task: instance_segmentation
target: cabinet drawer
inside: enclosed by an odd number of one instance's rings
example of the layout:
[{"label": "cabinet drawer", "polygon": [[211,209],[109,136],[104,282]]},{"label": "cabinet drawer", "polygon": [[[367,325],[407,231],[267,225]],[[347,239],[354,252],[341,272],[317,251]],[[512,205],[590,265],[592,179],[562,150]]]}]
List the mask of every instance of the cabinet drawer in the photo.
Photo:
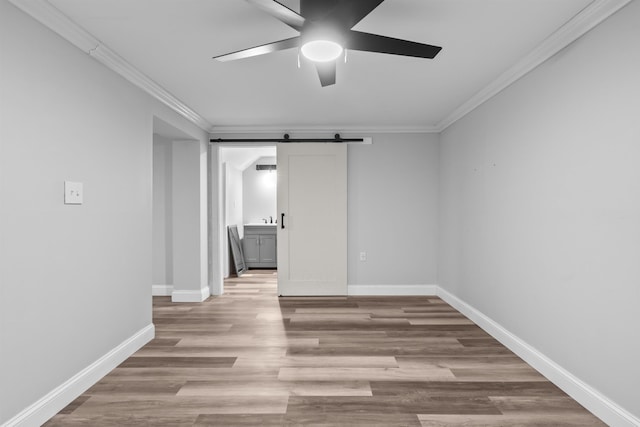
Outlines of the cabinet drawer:
[{"label": "cabinet drawer", "polygon": [[254,235],[258,234],[259,235],[277,235],[276,225],[244,225],[244,233],[245,235],[249,234]]}]

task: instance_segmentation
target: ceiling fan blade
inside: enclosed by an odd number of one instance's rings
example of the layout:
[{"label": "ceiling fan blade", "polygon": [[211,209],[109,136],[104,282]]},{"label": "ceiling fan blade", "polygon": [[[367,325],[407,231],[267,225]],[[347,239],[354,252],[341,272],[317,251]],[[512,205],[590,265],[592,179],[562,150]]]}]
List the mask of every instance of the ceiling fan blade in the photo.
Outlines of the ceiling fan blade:
[{"label": "ceiling fan blade", "polygon": [[334,20],[340,23],[344,28],[350,29],[354,26],[381,4],[385,0],[343,0],[334,8],[330,12],[326,17],[327,20]]},{"label": "ceiling fan blade", "polygon": [[305,22],[305,18],[277,1],[273,0],[245,0],[253,5],[300,32]]},{"label": "ceiling fan blade", "polygon": [[351,30],[346,35],[347,39],[344,46],[349,49],[390,54],[433,59],[440,51],[442,47],[425,44],[373,34],[360,32]]},{"label": "ceiling fan blade", "polygon": [[287,49],[299,46],[300,37],[295,37],[286,39],[238,51],[213,57],[213,59],[223,62],[247,58]]},{"label": "ceiling fan blade", "polygon": [[315,63],[322,87],[332,85],[336,83],[336,71],[337,61],[331,61],[329,62],[317,62]]}]

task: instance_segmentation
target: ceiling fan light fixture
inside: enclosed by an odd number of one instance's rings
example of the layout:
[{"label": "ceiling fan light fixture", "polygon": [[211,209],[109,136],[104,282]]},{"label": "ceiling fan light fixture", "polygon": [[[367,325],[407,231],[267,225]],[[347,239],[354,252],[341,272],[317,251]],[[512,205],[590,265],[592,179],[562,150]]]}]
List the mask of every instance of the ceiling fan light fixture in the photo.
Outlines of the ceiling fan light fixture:
[{"label": "ceiling fan light fixture", "polygon": [[302,54],[308,59],[315,62],[327,62],[335,60],[342,54],[343,48],[340,44],[333,41],[320,39],[322,40],[315,40],[305,43],[301,48]]}]

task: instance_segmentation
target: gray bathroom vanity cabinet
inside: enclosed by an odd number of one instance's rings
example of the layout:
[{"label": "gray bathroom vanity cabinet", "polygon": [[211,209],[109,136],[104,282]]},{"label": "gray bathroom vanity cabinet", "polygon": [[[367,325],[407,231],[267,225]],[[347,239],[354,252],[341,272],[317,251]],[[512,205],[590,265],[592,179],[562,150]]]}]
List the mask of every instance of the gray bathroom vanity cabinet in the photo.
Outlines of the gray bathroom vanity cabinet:
[{"label": "gray bathroom vanity cabinet", "polygon": [[276,224],[249,224],[244,226],[244,231],[243,248],[245,261],[247,268],[277,268],[276,259],[277,250],[276,233]]}]

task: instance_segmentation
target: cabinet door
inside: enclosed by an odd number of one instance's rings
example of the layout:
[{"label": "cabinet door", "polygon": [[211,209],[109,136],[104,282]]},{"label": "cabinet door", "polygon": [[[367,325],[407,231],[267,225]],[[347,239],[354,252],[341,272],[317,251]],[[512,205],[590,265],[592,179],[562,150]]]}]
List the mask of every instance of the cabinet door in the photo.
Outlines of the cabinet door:
[{"label": "cabinet door", "polygon": [[245,235],[243,241],[243,247],[245,262],[248,263],[254,263],[259,262],[260,255],[259,254],[259,235]]},{"label": "cabinet door", "polygon": [[276,263],[276,235],[261,235],[260,238],[260,250],[259,248],[260,256],[260,262],[267,263]]}]

